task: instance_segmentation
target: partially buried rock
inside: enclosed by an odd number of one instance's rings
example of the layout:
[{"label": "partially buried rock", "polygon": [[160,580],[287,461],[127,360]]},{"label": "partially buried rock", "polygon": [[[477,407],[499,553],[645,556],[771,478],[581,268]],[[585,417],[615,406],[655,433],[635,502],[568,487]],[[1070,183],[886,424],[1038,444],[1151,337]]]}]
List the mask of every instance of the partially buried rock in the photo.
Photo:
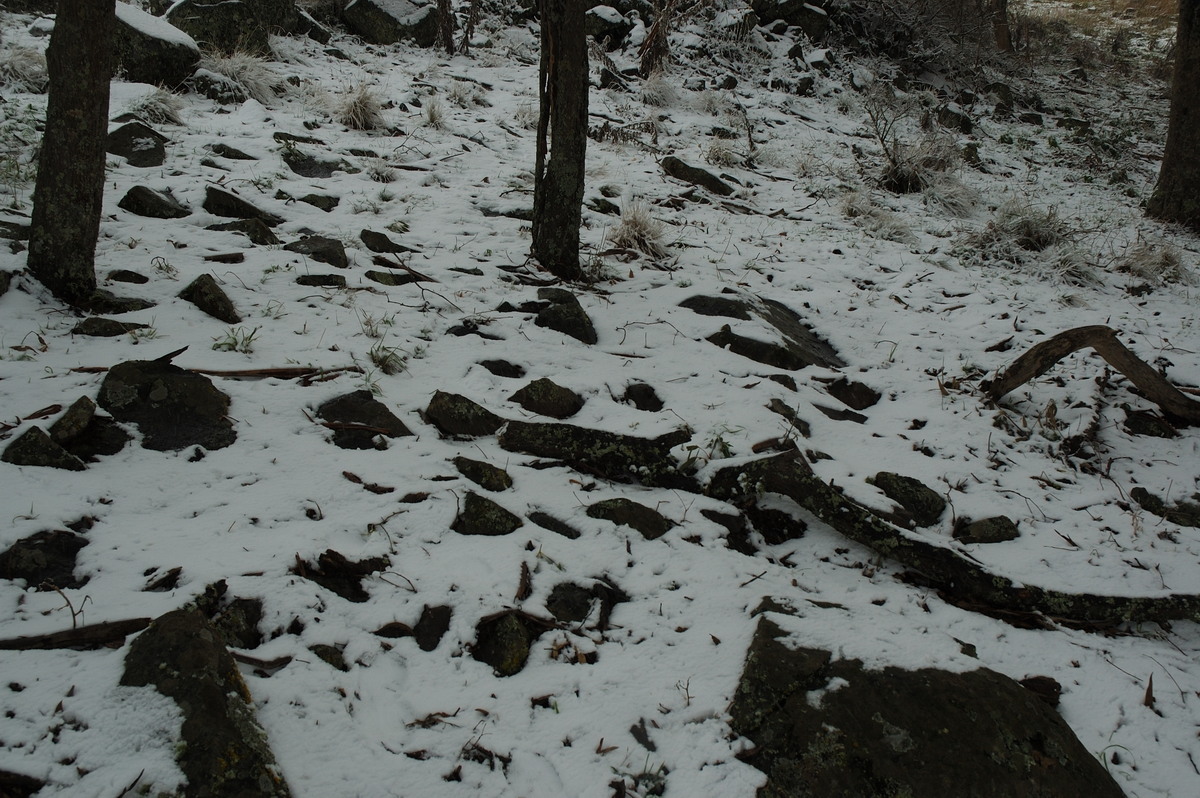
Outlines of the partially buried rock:
[{"label": "partially buried rock", "polygon": [[182,218],[190,215],[191,210],[176,199],[169,190],[162,192],[155,191],[142,185],[138,185],[131,188],[118,203],[118,207],[141,217],[167,219]]},{"label": "partially buried rock", "polygon": [[675,156],[667,156],[660,162],[664,173],[673,178],[692,184],[700,186],[713,193],[722,196],[727,196],[734,193],[734,189],[727,183],[707,170],[687,164]]},{"label": "partially buried rock", "polygon": [[215,215],[240,219],[258,219],[268,226],[273,227],[283,222],[283,218],[259,208],[230,192],[209,185],[206,189],[206,198],[203,206],[206,211]]},{"label": "partially buried rock", "polygon": [[495,433],[504,423],[503,419],[480,405],[461,395],[436,390],[425,412],[426,419],[445,435],[476,437]]},{"label": "partially buried rock", "polygon": [[452,607],[444,605],[430,606],[426,605],[423,609],[421,615],[412,631],[413,635],[422,651],[431,651],[435,649],[448,629],[452,618]]},{"label": "partially buried rock", "polygon": [[523,367],[505,360],[483,360],[478,363],[494,375],[506,378],[519,378],[524,376],[526,372]]},{"label": "partially buried rock", "polygon": [[181,745],[176,748],[180,766],[187,779],[187,798],[210,798],[214,796],[238,796],[242,798],[285,798],[290,795],[270,749],[265,732],[256,719],[248,689],[219,631],[197,609],[181,609],[163,615],[134,640],[126,657],[121,684],[135,686],[150,685],[175,701],[183,714]]},{"label": "partially buried rock", "polygon": [[327,422],[326,426],[333,430],[333,443],[343,449],[363,449],[386,448],[386,444],[381,446],[380,437],[392,438],[409,436],[413,434],[402,421],[368,391],[360,390],[328,400],[317,408],[316,415]]},{"label": "partially buried rock", "polygon": [[639,410],[650,412],[655,412],[663,409],[664,405],[653,387],[645,383],[632,383],[626,389],[622,397],[622,401],[631,404]]},{"label": "partially buried rock", "polygon": [[528,411],[542,415],[560,419],[567,418],[576,414],[584,405],[584,399],[573,391],[557,384],[547,378],[541,378],[530,383],[509,397],[511,401],[515,401]]},{"label": "partially buried rock", "polygon": [[597,343],[598,338],[591,320],[578,301],[574,294],[564,289],[556,288],[541,288],[538,292],[538,298],[551,304],[538,313],[534,321],[537,326],[551,329],[569,336],[589,345]]},{"label": "partially buried rock", "polygon": [[208,378],[164,361],[128,361],[112,367],[106,375],[100,389],[97,402],[117,420],[137,424],[143,436],[142,444],[144,448],[163,451],[178,450],[195,445],[214,450],[230,446],[237,437],[228,414],[231,399],[216,388]]},{"label": "partially buried rock", "polygon": [[226,223],[221,223],[208,226],[204,229],[215,231],[229,231],[242,233],[248,237],[252,243],[262,246],[273,246],[281,243],[279,239],[261,219],[249,218]]},{"label": "partially buried rock", "polygon": [[370,596],[362,585],[362,578],[385,569],[391,564],[384,556],[369,558],[357,562],[351,561],[339,552],[329,549],[322,553],[315,564],[302,561],[298,556],[292,572],[299,576],[309,579],[349,601],[356,603],[365,603]]},{"label": "partially buried rock", "polygon": [[608,520],[616,524],[629,526],[638,531],[646,540],[653,540],[661,537],[677,524],[649,507],[625,498],[615,498],[598,502],[589,506],[586,513],[591,517]]},{"label": "partially buried rock", "polygon": [[473,482],[490,491],[502,491],[512,487],[513,482],[511,476],[503,469],[484,462],[459,456],[453,459],[455,467],[465,476]]},{"label": "partially buried rock", "polygon": [[417,251],[409,247],[393,242],[386,234],[363,228],[360,232],[360,239],[369,250],[376,253],[393,254]]},{"label": "partially buried rock", "polygon": [[138,329],[145,329],[149,326],[141,323],[127,322],[94,316],[87,318],[80,322],[71,330],[72,334],[82,335],[92,337],[117,337],[131,332]]},{"label": "partially buried rock", "polygon": [[83,586],[89,580],[75,577],[74,572],[78,552],[89,543],[87,539],[67,530],[43,531],[19,540],[6,550],[0,553],[0,579],[24,580],[27,587],[48,590],[55,588],[75,588]]},{"label": "partially buried rock", "polygon": [[343,269],[348,268],[349,264],[344,245],[338,240],[322,236],[312,235],[283,246],[285,250],[305,255],[316,261],[322,262]]},{"label": "partially buried rock", "polygon": [[88,397],[84,396],[77,400],[51,425],[49,432],[51,439],[84,462],[94,462],[98,457],[115,454],[123,449],[131,436],[110,417],[97,415],[95,403]]},{"label": "partially buried rock", "polygon": [[963,543],[992,543],[1003,542],[1015,539],[1020,535],[1017,526],[1012,520],[1005,516],[996,516],[959,525],[953,533],[953,537]]},{"label": "partially buried rock", "polygon": [[125,124],[108,134],[107,152],[125,158],[128,164],[135,167],[148,167],[161,166],[165,161],[165,144],[169,139],[142,122],[134,121]]},{"label": "partially buried rock", "polygon": [[914,478],[888,472],[878,472],[875,477],[866,480],[903,508],[916,526],[927,527],[938,523],[947,503],[943,497]]},{"label": "partially buried rock", "polygon": [[53,440],[42,428],[34,426],[19,436],[6,447],[0,458],[3,462],[24,466],[50,467],[74,471],[80,471],[86,468],[84,463]]},{"label": "partially buried rock", "polygon": [[508,611],[482,619],[476,627],[476,640],[470,652],[474,658],[491,666],[499,676],[511,676],[521,671],[525,666],[534,640],[540,635],[544,628],[526,614],[515,611]]},{"label": "partially buried rock", "polygon": [[464,497],[461,509],[451,525],[451,529],[461,534],[468,535],[497,536],[509,534],[524,525],[520,518],[490,499],[468,491]]},{"label": "partially buried rock", "polygon": [[240,322],[242,318],[231,300],[210,274],[206,273],[200,275],[181,291],[178,296],[192,303],[198,308],[207,314],[222,321],[232,324]]}]

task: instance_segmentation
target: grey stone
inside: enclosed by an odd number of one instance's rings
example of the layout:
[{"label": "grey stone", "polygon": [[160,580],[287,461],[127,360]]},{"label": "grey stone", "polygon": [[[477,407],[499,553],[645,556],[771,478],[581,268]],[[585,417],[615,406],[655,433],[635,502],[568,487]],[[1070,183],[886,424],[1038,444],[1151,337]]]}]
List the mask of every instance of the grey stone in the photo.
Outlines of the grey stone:
[{"label": "grey stone", "polygon": [[33,426],[9,443],[0,456],[0,460],[16,465],[25,466],[50,467],[74,471],[82,471],[87,467],[79,458],[73,455],[57,443],[41,427]]},{"label": "grey stone", "polygon": [[615,524],[628,526],[636,530],[647,540],[658,539],[677,524],[649,507],[625,498],[615,498],[598,502],[588,506],[586,513],[589,517],[598,518],[610,521]]},{"label": "grey stone", "polygon": [[87,582],[87,578],[77,578],[74,573],[78,552],[89,543],[83,536],[65,530],[39,532],[15,542],[11,547],[0,553],[0,579],[24,580],[28,588],[43,589],[43,583],[65,589],[81,587]]},{"label": "grey stone", "polygon": [[209,225],[204,229],[216,231],[229,231],[242,233],[248,237],[252,243],[262,246],[271,246],[281,244],[280,240],[262,220],[257,218],[247,218],[231,222]]},{"label": "grey stone", "polygon": [[129,189],[125,195],[118,203],[118,207],[141,217],[167,219],[182,218],[191,214],[191,210],[176,199],[169,190],[163,192],[159,192],[142,185],[135,185]]},{"label": "grey stone", "polygon": [[811,365],[829,368],[840,368],[845,365],[832,346],[822,338],[797,314],[785,305],[774,300],[763,298],[740,297],[736,298],[696,296],[684,300],[680,305],[703,315],[749,320],[756,316],[780,333],[780,342],[761,341],[734,333],[729,325],[725,325],[715,334],[708,336],[707,340],[734,353],[777,368],[796,370]]},{"label": "grey stone", "polygon": [[333,431],[333,444],[344,449],[378,449],[377,438],[383,436],[388,438],[405,437],[413,434],[400,419],[368,391],[358,390],[326,401],[317,408],[315,415],[328,422]]},{"label": "grey stone", "polygon": [[520,518],[492,500],[472,492],[467,492],[464,497],[461,508],[450,528],[460,534],[469,535],[498,536],[509,534],[525,524]]},{"label": "grey stone", "polygon": [[881,472],[866,481],[879,489],[888,497],[904,508],[913,523],[920,527],[932,526],[938,522],[946,506],[946,501],[942,496],[914,478],[890,472]]},{"label": "grey stone", "polygon": [[241,798],[286,798],[291,795],[271,752],[265,732],[256,720],[249,691],[219,631],[198,609],[180,609],[161,616],[134,640],[126,657],[121,684],[136,686],[151,685],[177,703],[184,716],[181,733],[183,745],[177,748],[178,762],[187,779],[186,798],[210,798],[214,796],[237,796]]},{"label": "grey stone", "polygon": [[687,164],[675,156],[665,156],[660,163],[663,172],[669,176],[682,181],[699,186],[715,194],[722,196],[728,196],[734,193],[733,187],[715,175],[705,169]]},{"label": "grey stone", "polygon": [[996,516],[967,523],[954,531],[953,537],[963,543],[994,543],[1007,541],[1015,539],[1020,535],[1017,526],[1012,520],[1005,516]]},{"label": "grey stone", "polygon": [[510,401],[514,401],[530,412],[555,418],[562,419],[575,415],[584,406],[584,399],[573,391],[557,384],[547,378],[541,378],[530,383],[509,397]]},{"label": "grey stone", "polygon": [[232,301],[209,273],[203,273],[196,278],[177,295],[181,298],[190,302],[208,315],[230,324],[241,322],[242,318]]},{"label": "grey stone", "polygon": [[551,303],[538,313],[535,319],[535,324],[567,335],[589,345],[597,343],[598,338],[591,320],[578,301],[574,294],[564,289],[552,288],[541,288],[538,292],[538,298]]},{"label": "grey stone", "polygon": [[229,397],[217,389],[207,377],[181,368],[165,361],[126,361],[110,368],[101,385],[97,402],[117,420],[137,424],[143,436],[142,444],[144,448],[162,451],[177,450],[197,444],[211,450],[224,448],[232,444],[237,437],[228,414],[230,403]]},{"label": "grey stone", "polygon": [[116,6],[117,20],[114,45],[119,70],[128,81],[163,85],[169,88],[180,86],[192,75],[200,60],[200,49],[194,40],[168,22],[126,3],[118,2]]},{"label": "grey stone", "polygon": [[312,235],[290,243],[284,246],[285,250],[305,255],[313,260],[331,265],[337,268],[344,269],[350,267],[344,246],[339,240],[322,236]]},{"label": "grey stone", "polygon": [[436,10],[432,4],[411,2],[411,0],[351,0],[342,13],[343,19],[350,31],[375,44],[393,44],[403,40],[410,40],[422,47],[432,47],[436,41],[438,28]]},{"label": "grey stone", "polygon": [[490,491],[503,491],[512,487],[513,480],[506,470],[484,462],[458,456],[452,460],[458,471],[473,482]]},{"label": "grey stone", "polygon": [[206,189],[206,197],[203,207],[208,212],[218,216],[242,219],[257,219],[269,227],[273,227],[283,222],[283,218],[259,208],[231,192],[209,185]]},{"label": "grey stone", "polygon": [[503,419],[480,405],[461,395],[439,391],[435,392],[425,412],[426,419],[445,435],[475,437],[494,434],[505,423]]},{"label": "grey stone", "polygon": [[134,121],[125,124],[108,134],[107,152],[125,158],[128,164],[135,167],[152,167],[162,165],[166,160],[165,144],[169,139],[141,122]]},{"label": "grey stone", "polygon": [[71,330],[72,334],[94,337],[117,337],[139,329],[146,329],[150,325],[139,323],[127,322],[101,317],[92,316],[81,321]]}]

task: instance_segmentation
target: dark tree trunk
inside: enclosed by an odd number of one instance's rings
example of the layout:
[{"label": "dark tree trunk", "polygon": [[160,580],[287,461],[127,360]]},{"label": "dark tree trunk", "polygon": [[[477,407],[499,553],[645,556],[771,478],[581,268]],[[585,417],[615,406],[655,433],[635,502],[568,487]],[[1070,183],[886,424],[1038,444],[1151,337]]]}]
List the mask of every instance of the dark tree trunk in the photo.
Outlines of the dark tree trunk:
[{"label": "dark tree trunk", "polygon": [[1001,52],[1011,52],[1013,48],[1008,12],[1008,0],[986,0],[985,12],[991,21],[994,38],[997,49]]},{"label": "dark tree trunk", "polygon": [[33,209],[27,269],[59,298],[73,305],[84,305],[96,292],[94,260],[104,189],[109,86],[114,64],[112,43],[115,26],[115,6],[112,0],[61,0],[47,53],[49,84],[47,114],[33,198]]},{"label": "dark tree trunk", "polygon": [[[588,55],[584,25],[585,12],[590,4],[587,0],[539,0],[541,27],[541,63],[539,75],[540,113],[538,127],[533,220],[533,254],[544,267],[561,279],[572,280],[580,276],[579,248],[588,114]],[[549,135],[549,153],[547,161],[547,131]]]},{"label": "dark tree trunk", "polygon": [[1200,232],[1200,0],[1180,0],[1180,13],[1177,36],[1176,59],[1171,96],[1169,126],[1158,184],[1147,206],[1147,214],[1153,217],[1182,224]]},{"label": "dark tree trunk", "polygon": [[439,45],[450,55],[455,54],[455,45],[453,36],[454,24],[454,19],[451,7],[451,0],[437,0],[437,16]]}]

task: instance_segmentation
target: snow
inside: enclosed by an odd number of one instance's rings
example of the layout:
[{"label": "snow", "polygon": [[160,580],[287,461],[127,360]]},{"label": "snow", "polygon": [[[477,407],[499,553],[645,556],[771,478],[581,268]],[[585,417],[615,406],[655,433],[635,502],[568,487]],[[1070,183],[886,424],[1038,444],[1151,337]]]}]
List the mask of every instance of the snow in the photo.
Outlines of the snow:
[{"label": "snow", "polygon": [[[151,325],[151,333],[112,339],[72,336],[76,317],[24,274],[0,300],[0,402],[8,440],[51,419],[29,419],[38,409],[96,394],[103,375],[89,369],[189,348],[174,361],[185,368],[232,370],[304,364],[364,369],[305,387],[295,380],[213,378],[231,398],[237,443],[191,462],[193,451],[151,452],[134,445],[77,473],[0,464],[0,551],[22,537],[94,516],[76,571],[88,584],[58,593],[0,579],[0,639],[58,631],[79,623],[156,616],[183,605],[223,578],[231,596],[263,599],[266,640],[253,657],[294,659],[270,677],[242,671],[294,796],[611,796],[613,779],[663,770],[667,796],[753,796],[764,776],[735,757],[752,743],[731,737],[726,715],[763,596],[790,603],[795,617],[772,616],[798,644],[881,665],[1053,676],[1063,685],[1061,714],[1130,796],[1194,796],[1200,754],[1200,629],[1192,622],[1132,625],[1108,635],[1071,629],[1026,630],[951,605],[780,497],[772,501],[809,522],[805,537],[746,556],[724,546],[724,529],[700,514],[727,504],[681,491],[615,484],[500,449],[494,437],[446,441],[419,415],[437,389],[463,394],[508,419],[532,418],[508,397],[529,381],[547,376],[588,400],[570,423],[649,438],[688,425],[703,481],[771,438],[792,437],[821,477],[879,511],[893,505],[864,479],[886,469],[921,479],[952,503],[939,525],[911,535],[962,552],[1015,582],[1069,591],[1151,596],[1200,592],[1197,530],[1173,526],[1129,502],[1135,485],[1174,501],[1200,490],[1200,438],[1192,428],[1169,440],[1128,434],[1120,404],[1152,409],[1094,354],[1078,352],[992,409],[978,386],[1047,335],[1086,324],[1111,324],[1130,348],[1181,386],[1198,384],[1200,353],[1194,282],[1166,282],[1139,296],[1125,289],[1143,281],[1111,268],[1133,245],[1148,241],[1177,252],[1188,275],[1197,274],[1197,238],[1144,219],[1139,204],[1154,184],[1166,115],[1161,85],[1132,78],[1080,87],[1051,72],[1038,85],[1047,106],[1088,115],[1121,146],[1097,166],[1087,143],[1064,130],[997,118],[985,99],[969,105],[981,151],[988,174],[963,166],[952,174],[981,198],[964,219],[870,185],[883,163],[849,75],[886,76],[886,64],[835,51],[831,75],[817,75],[814,98],[758,87],[757,76],[790,75],[789,40],[771,42],[772,56],[681,49],[702,39],[700,21],[678,35],[671,82],[739,74],[737,91],[687,92],[670,108],[646,108],[631,94],[592,90],[593,123],[656,121],[658,146],[589,141],[587,197],[614,186],[618,205],[676,197],[690,188],[663,177],[656,160],[668,153],[736,179],[744,216],[715,203],[648,207],[667,226],[665,263],[597,256],[618,219],[585,210],[584,246],[600,282],[575,288],[600,337],[590,348],[499,307],[537,297],[505,269],[534,278],[527,223],[479,210],[532,206],[533,132],[521,121],[536,104],[536,58],[529,29],[489,29],[470,59],[337,37],[347,62],[302,39],[278,41],[280,98],[227,108],[184,94],[183,126],[156,125],[171,141],[161,170],[110,163],[96,270],[136,269],[151,282],[104,286],[158,304],[122,318]],[[125,650],[5,652],[0,692],[0,767],[49,781],[42,794],[117,795],[133,781],[157,794],[177,787],[178,711],[150,688],[119,687]],[[765,341],[776,336],[763,322],[700,317],[678,302],[725,291],[769,297],[795,309],[839,350],[847,368],[796,371],[797,392],[766,378],[778,372],[705,342],[721,325]],[[554,585],[605,578],[629,595],[603,634],[585,624],[543,633],[521,673],[502,679],[468,653],[479,619],[514,606],[541,617]],[[293,278],[333,268],[203,227],[222,220],[201,210],[206,185],[219,185],[288,220],[275,231],[287,242],[311,232],[343,239],[351,256],[350,291],[304,288]],[[1092,280],[1065,282],[1046,252],[1003,263],[957,245],[1008,200],[1057,211]],[[449,461],[458,454],[508,469],[515,488],[489,497],[519,516],[541,509],[583,532],[573,541],[528,523],[507,537],[467,538],[449,530],[464,492],[477,489]],[[377,451],[341,451],[309,416],[325,399],[368,387],[417,434]],[[288,570],[329,548],[354,560],[387,554],[391,568],[364,581],[371,600],[353,605]],[[186,283],[209,271],[241,309],[252,352],[213,350],[232,330],[175,297]],[[361,277],[372,261],[357,236],[366,227],[420,251],[406,262],[439,282],[386,289]],[[652,506],[679,525],[657,541],[586,515],[586,505],[617,496]],[[364,82],[380,96],[391,133],[350,131],[331,121],[331,105]],[[453,607],[451,627],[434,651],[371,634],[389,621],[413,625],[427,604]],[[863,424],[829,419],[813,405],[840,408],[821,383],[842,375],[883,393]],[[276,131],[322,139],[299,150],[361,168],[322,180],[298,177],[282,163]],[[195,212],[174,222],[137,218],[116,207],[132,185],[171,190]],[[953,518],[1005,515],[1019,523],[1020,538],[1000,545],[962,545],[951,538]],[[841,211],[841,196],[860,187],[908,233],[887,241]],[[738,131],[733,154],[748,154],[741,108],[754,129],[755,167],[705,164],[716,124]],[[1061,456],[1058,441],[1086,428],[1098,402],[1101,452],[1089,461]],[[615,399],[637,380],[653,385],[666,409],[648,414]],[[368,358],[373,346],[396,347],[406,371],[386,376]],[[113,115],[148,95],[151,87],[113,83]],[[27,33],[30,17],[4,16],[5,40],[45,47]],[[28,214],[32,185],[6,181],[3,204]],[[307,650],[318,643],[342,647],[350,672],[339,672]],[[520,380],[496,377],[477,362],[505,358],[527,369]],[[765,405],[779,399],[812,427],[807,439]],[[184,569],[174,591],[144,593],[143,586],[176,565]],[[218,141],[259,157],[255,162],[224,161],[206,149]],[[341,197],[331,213],[288,198],[312,193]],[[45,97],[3,92],[7,108],[44,107]],[[467,320],[502,341],[446,334]],[[477,746],[512,759],[504,768],[468,757]],[[22,270],[26,256],[1,247],[0,270]],[[342,476],[344,471],[396,490],[379,496]],[[643,720],[658,750],[649,753],[629,732]],[[532,596],[515,600],[522,564],[532,572]],[[246,262],[222,266],[202,256],[238,251]],[[440,129],[426,123],[433,100],[445,114]],[[915,118],[897,129],[910,142],[921,135]],[[572,664],[570,652],[596,653],[595,664]],[[624,68],[637,60],[629,49],[610,55]],[[1153,674],[1155,707],[1143,704]]]},{"label": "snow", "polygon": [[140,32],[146,36],[198,51],[199,47],[194,39],[189,35],[160,17],[155,16],[136,6],[121,2],[116,2],[116,17],[123,23]]}]

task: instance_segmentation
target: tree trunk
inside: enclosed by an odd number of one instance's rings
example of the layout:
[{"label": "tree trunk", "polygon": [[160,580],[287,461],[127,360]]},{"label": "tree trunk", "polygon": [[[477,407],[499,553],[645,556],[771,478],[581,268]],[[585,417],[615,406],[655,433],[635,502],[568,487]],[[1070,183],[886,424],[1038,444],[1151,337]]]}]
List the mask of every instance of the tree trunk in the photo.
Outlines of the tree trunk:
[{"label": "tree trunk", "polygon": [[1200,232],[1200,0],[1180,0],[1180,13],[1177,36],[1176,59],[1171,96],[1169,126],[1158,184],[1147,206],[1147,214],[1152,217],[1183,224]]},{"label": "tree trunk", "polygon": [[451,0],[437,0],[437,15],[439,44],[450,56],[455,54],[455,45],[453,36],[454,24],[454,18],[451,6]]},{"label": "tree trunk", "polygon": [[57,297],[73,305],[84,305],[96,292],[94,257],[102,206],[105,172],[109,86],[114,64],[112,43],[115,26],[115,6],[111,0],[61,0],[47,53],[49,85],[47,114],[33,198],[33,209],[27,267]]},{"label": "tree trunk", "polygon": [[1013,48],[1008,12],[1008,0],[986,0],[986,12],[991,22],[996,46],[999,51],[1005,53],[1012,52]]},{"label": "tree trunk", "polygon": [[[535,174],[533,233],[533,254],[545,268],[561,279],[572,280],[580,276],[579,249],[588,113],[588,54],[584,29],[585,12],[590,3],[585,0],[539,0],[541,27],[541,64],[539,74],[540,107]],[[550,138],[547,162],[547,131]]]}]

